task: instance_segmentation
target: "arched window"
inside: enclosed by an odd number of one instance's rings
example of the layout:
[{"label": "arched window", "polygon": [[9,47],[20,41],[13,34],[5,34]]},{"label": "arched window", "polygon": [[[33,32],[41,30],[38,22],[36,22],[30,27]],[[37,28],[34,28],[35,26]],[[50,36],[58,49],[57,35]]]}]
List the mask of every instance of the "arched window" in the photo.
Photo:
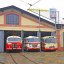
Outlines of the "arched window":
[{"label": "arched window", "polygon": [[18,25],[19,25],[19,16],[16,14],[7,14],[6,17],[6,24]]}]

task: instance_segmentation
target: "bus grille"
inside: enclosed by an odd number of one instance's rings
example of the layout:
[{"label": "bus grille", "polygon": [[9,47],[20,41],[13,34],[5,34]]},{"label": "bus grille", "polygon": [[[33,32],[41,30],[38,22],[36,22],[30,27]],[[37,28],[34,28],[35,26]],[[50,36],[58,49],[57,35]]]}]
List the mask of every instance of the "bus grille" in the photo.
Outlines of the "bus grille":
[{"label": "bus grille", "polygon": [[17,48],[17,44],[12,44],[13,49],[14,48]]},{"label": "bus grille", "polygon": [[37,44],[32,44],[33,47],[37,47]]}]

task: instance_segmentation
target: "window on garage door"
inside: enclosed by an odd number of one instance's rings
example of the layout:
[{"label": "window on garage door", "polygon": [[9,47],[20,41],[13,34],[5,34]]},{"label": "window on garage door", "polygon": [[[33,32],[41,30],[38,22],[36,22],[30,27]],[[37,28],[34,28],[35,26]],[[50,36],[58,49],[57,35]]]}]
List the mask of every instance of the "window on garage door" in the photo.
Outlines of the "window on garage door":
[{"label": "window on garage door", "polygon": [[19,25],[19,15],[15,14],[7,14],[6,17],[6,24],[15,25]]}]

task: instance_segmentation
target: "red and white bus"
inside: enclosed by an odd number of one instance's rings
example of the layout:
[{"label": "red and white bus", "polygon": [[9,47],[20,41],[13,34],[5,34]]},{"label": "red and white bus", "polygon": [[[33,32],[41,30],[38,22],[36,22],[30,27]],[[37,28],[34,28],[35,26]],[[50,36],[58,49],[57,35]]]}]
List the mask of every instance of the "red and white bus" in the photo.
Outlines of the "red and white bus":
[{"label": "red and white bus", "polygon": [[[47,51],[53,50],[51,51],[56,50],[57,50],[57,46],[56,37],[54,36],[46,36],[42,38],[42,50]],[[43,45],[44,45],[44,46],[43,47]]]},{"label": "red and white bus", "polygon": [[18,50],[22,50],[22,41],[21,37],[17,36],[8,36],[6,40],[6,51]]},{"label": "red and white bus", "polygon": [[24,50],[28,51],[29,50],[40,50],[40,42],[39,37],[33,36],[29,36],[25,38],[24,39]]}]

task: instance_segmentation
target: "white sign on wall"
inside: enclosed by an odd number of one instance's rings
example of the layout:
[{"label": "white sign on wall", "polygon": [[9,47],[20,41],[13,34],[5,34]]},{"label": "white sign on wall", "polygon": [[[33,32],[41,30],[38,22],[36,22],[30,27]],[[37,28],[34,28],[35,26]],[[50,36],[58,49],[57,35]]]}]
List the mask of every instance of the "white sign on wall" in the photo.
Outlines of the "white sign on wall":
[{"label": "white sign on wall", "polygon": [[51,8],[50,11],[50,18],[54,18],[55,20],[56,16],[56,9],[55,8]]}]

